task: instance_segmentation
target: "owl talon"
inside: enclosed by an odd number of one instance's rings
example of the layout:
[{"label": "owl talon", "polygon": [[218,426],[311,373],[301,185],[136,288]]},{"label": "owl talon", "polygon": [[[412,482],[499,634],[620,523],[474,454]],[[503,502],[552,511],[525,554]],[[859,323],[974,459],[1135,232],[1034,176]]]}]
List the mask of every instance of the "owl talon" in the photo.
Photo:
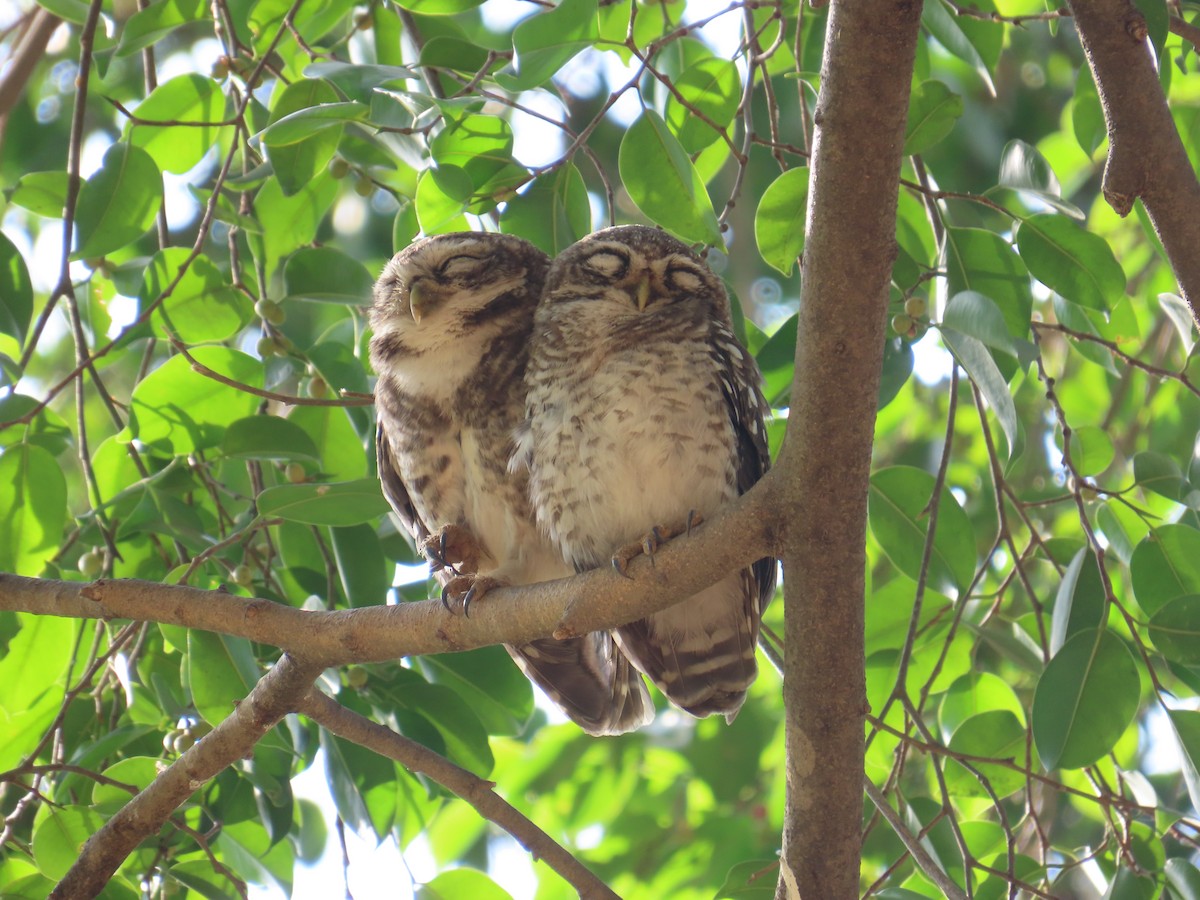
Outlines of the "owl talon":
[{"label": "owl talon", "polygon": [[704,522],[704,516],[694,509],[689,511],[687,518],[685,529],[685,534],[690,538],[693,528]]},{"label": "owl talon", "polygon": [[482,598],[491,590],[497,587],[506,586],[508,582],[495,577],[485,576],[461,576],[451,580],[444,588],[442,594],[442,601],[448,610],[453,611],[452,600],[458,601],[461,605],[464,616],[469,617],[469,610],[471,606]]},{"label": "owl talon", "polygon": [[421,544],[419,548],[429,561],[433,572],[445,570],[458,577],[475,572],[478,568],[481,552],[479,544],[473,533],[465,527],[448,523],[426,538]]}]

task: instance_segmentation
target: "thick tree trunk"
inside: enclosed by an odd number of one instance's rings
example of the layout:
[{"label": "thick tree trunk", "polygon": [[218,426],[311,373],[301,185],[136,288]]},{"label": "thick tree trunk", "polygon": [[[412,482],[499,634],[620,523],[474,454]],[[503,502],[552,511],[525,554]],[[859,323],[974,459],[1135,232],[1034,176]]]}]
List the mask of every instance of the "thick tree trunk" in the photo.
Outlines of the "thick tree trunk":
[{"label": "thick tree trunk", "polygon": [[921,6],[920,0],[836,0],[830,13],[817,109],[794,385],[785,447],[787,543],[783,556],[786,601],[787,805],[781,877],[776,896],[838,900],[859,896],[865,692],[863,625],[867,490],[892,262],[899,173]]}]

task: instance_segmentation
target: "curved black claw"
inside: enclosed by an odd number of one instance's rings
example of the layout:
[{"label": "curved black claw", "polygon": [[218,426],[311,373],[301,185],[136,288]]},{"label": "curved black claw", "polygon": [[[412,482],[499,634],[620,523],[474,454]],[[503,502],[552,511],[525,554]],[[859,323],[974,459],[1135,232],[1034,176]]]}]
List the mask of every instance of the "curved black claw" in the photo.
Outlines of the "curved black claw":
[{"label": "curved black claw", "polygon": [[623,577],[633,580],[633,576],[629,575],[627,571],[627,564],[628,563],[615,556],[611,558],[611,565],[616,572]]},{"label": "curved black claw", "polygon": [[663,544],[663,536],[658,526],[654,526],[648,534],[643,538],[642,545],[643,554],[648,557],[652,567],[655,567],[655,552]]},{"label": "curved black claw", "polygon": [[476,589],[477,585],[473,584],[464,595],[462,600],[464,616],[469,618],[469,609],[472,602],[476,596]]},{"label": "curved black claw", "polygon": [[687,536],[691,536],[692,529],[700,524],[704,521],[704,517],[694,509],[688,511],[685,531]]},{"label": "curved black claw", "polygon": [[456,577],[461,574],[454,564],[448,561],[446,557],[448,542],[447,533],[443,530],[438,536],[436,546],[431,542],[424,547],[425,555],[429,560],[432,572],[447,570]]},{"label": "curved black claw", "polygon": [[448,600],[448,592],[450,588],[450,584],[443,587],[440,598],[442,604],[448,612],[454,612]]}]

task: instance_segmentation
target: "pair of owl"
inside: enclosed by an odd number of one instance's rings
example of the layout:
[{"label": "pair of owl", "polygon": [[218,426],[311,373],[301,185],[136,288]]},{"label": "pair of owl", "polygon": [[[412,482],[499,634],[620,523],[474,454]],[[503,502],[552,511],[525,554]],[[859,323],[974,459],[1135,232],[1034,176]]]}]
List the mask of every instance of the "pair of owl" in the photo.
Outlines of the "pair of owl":
[{"label": "pair of owl", "polygon": [[[554,261],[522,238],[496,233],[461,233],[426,237],[390,260],[374,289],[370,354],[376,373],[379,476],[392,507],[431,561],[448,593],[468,604],[498,584],[521,585],[563,577],[613,562],[622,573],[629,560],[746,492],[770,466],[758,366],[733,335],[726,289],[695,253],[665,232],[642,226],[618,226],[597,232],[566,249]],[[655,711],[641,675],[645,674],[674,705],[697,717],[720,713],[732,722],[756,673],[755,653],[761,613],[775,591],[775,560],[766,558],[668,609],[618,628],[565,640],[549,638],[506,648],[527,676],[589,734],[620,734],[650,722]]]}]

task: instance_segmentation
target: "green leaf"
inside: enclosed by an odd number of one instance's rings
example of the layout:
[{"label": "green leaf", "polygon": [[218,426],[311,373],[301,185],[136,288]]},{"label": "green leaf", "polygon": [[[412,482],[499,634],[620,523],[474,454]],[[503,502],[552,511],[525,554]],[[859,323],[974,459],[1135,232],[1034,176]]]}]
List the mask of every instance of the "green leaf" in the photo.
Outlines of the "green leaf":
[{"label": "green leaf", "polygon": [[618,165],[622,181],[632,200],[647,217],[685,241],[717,245],[722,243],[720,231],[707,190],[684,150],[660,116],[647,108],[627,131],[620,144]]},{"label": "green leaf", "polygon": [[358,306],[370,304],[374,280],[363,264],[340,251],[330,247],[300,248],[289,258],[284,268],[284,278],[287,294],[286,300],[312,300],[350,304]]},{"label": "green leaf", "polygon": [[1182,757],[1182,770],[1189,797],[1194,808],[1200,808],[1200,712],[1189,710],[1168,710],[1168,716],[1176,736]]},{"label": "green leaf", "polygon": [[[373,833],[377,840],[390,829],[394,814],[397,772],[394,764],[370,750],[333,736],[325,729],[320,729],[320,746],[324,750],[326,779],[339,816],[358,834],[364,838]],[[384,792],[392,786],[392,815],[388,814]]]},{"label": "green leaf", "polygon": [[1130,564],[1130,577],[1135,596],[1143,611],[1152,616],[1170,601],[1181,596],[1200,593],[1200,532],[1188,526],[1180,524],[1168,524],[1152,530],[1148,536],[1137,545]]},{"label": "green leaf", "polygon": [[78,860],[84,843],[104,825],[103,817],[88,807],[78,806],[70,806],[57,809],[46,807],[48,814],[38,823],[33,835],[32,848],[34,858],[40,871],[53,880],[60,880]]},{"label": "green leaf", "polygon": [[1104,623],[1107,609],[1107,602],[1095,555],[1085,546],[1078,551],[1065,571],[1059,586],[1054,604],[1050,638],[1050,654],[1056,654],[1070,637],[1082,631],[1093,633]]},{"label": "green leaf", "polygon": [[[919,577],[928,523],[927,509],[935,483],[934,476],[922,470],[903,465],[878,470],[870,479],[868,520],[872,534],[898,569],[915,580]],[[944,489],[938,502],[938,524],[929,568],[930,583],[940,591],[963,591],[973,578],[975,567],[975,544],[972,526],[954,496]]]},{"label": "green leaf", "polygon": [[[736,66],[727,60],[710,57],[701,60],[683,71],[673,83],[684,102],[680,102],[673,93],[669,98],[666,107],[666,121],[684,149],[690,154],[697,153],[717,140],[729,126],[737,112],[741,100],[742,82]],[[703,114],[713,125],[701,118],[697,113]]]},{"label": "green leaf", "polygon": [[948,136],[963,113],[963,99],[940,81],[932,80],[923,82],[914,89],[910,101],[903,152],[907,155],[922,154]]},{"label": "green leaf", "polygon": [[967,62],[982,81],[990,96],[995,97],[996,92],[990,71],[979,53],[942,0],[931,0],[922,6],[922,25],[952,54]]},{"label": "green leaf", "polygon": [[1101,104],[1089,66],[1080,66],[1071,103],[1072,125],[1075,138],[1084,153],[1091,157],[1107,136],[1107,128]]},{"label": "green leaf", "polygon": [[1015,405],[1009,389],[994,360],[984,344],[975,338],[944,327],[940,331],[946,345],[966,370],[972,381],[979,389],[1000,424],[1007,442],[1009,459],[1013,458],[1021,446]]},{"label": "green leaf", "polygon": [[23,342],[32,317],[33,295],[29,272],[22,256],[16,246],[0,232],[0,334],[7,334],[17,339],[19,343]]},{"label": "green leaf", "polygon": [[516,735],[525,727],[534,708],[532,686],[500,647],[492,646],[462,653],[426,655],[420,658],[422,667],[433,681],[453,688],[479,717],[488,733],[495,735]]},{"label": "green leaf", "polygon": [[1048,161],[1035,147],[1021,140],[1013,140],[1008,143],[1002,152],[998,185],[1031,195],[1038,201],[1051,206],[1074,219],[1083,220],[1084,214],[1077,207],[1063,200],[1061,186]]},{"label": "green leaf", "polygon": [[519,24],[513,31],[514,75],[501,75],[496,79],[509,91],[523,91],[539,86],[556,74],[567,61],[599,38],[597,19],[597,0],[563,0],[554,9],[530,17]]},{"label": "green leaf", "polygon": [[[335,89],[322,80],[300,79],[287,86],[275,101],[268,124],[268,128],[302,110],[307,115],[281,125],[278,144],[267,139],[267,133],[263,135],[268,155],[284,195],[290,197],[299,193],[319,174],[323,172],[335,153],[341,140],[345,119],[355,112],[361,112],[360,118],[366,118],[361,104],[342,104]],[[327,118],[318,113],[307,112],[312,108],[324,106],[333,111],[333,118]]]},{"label": "green leaf", "polygon": [[429,39],[422,48],[418,60],[420,66],[424,67],[445,68],[461,72],[474,73],[484,68],[488,63],[488,50],[467,40],[449,35],[439,35]]},{"label": "green leaf", "polygon": [[485,0],[398,0],[398,5],[405,9],[424,15],[438,16],[443,15],[452,15],[472,9],[482,4]]},{"label": "green leaf", "polygon": [[[1068,328],[1087,334],[1099,336],[1097,329],[1085,309],[1056,294],[1051,298],[1055,316],[1059,323]],[[1114,377],[1121,377],[1121,371],[1116,367],[1111,353],[1107,347],[1087,340],[1071,340],[1069,344],[1072,350],[1091,362],[1103,368]]]},{"label": "green leaf", "polygon": [[[219,85],[211,79],[195,74],[184,74],[171,79],[155,88],[134,112],[139,122],[130,121],[126,125],[124,135],[131,145],[142,148],[149,154],[161,171],[183,173],[195,167],[222,136],[223,128],[220,123],[227,117],[227,101]],[[148,122],[181,123],[187,124],[143,124]]]},{"label": "green leaf", "polygon": [[1017,233],[1017,246],[1025,263],[1034,277],[1069,301],[1098,310],[1106,310],[1125,295],[1125,275],[1104,238],[1085,230],[1067,218],[1052,214],[1040,214],[1022,221]]},{"label": "green leaf", "polygon": [[763,390],[768,403],[778,407],[783,404],[790,392],[793,379],[795,349],[798,330],[798,315],[792,314],[771,336],[756,354],[756,360],[763,375]]},{"label": "green leaf", "polygon": [[1145,451],[1135,455],[1133,465],[1135,482],[1145,490],[1151,491],[1176,502],[1184,503],[1193,490],[1188,480],[1183,475],[1175,460],[1164,454],[1153,451]]},{"label": "green leaf", "polygon": [[367,525],[331,528],[331,540],[336,564],[343,591],[351,607],[359,607],[385,604],[394,566],[388,565],[375,529]]},{"label": "green leaf", "polygon": [[149,154],[141,148],[118,141],[106,153],[100,169],[81,186],[76,214],[78,248],[71,258],[78,259],[102,256],[131,244],[150,228],[162,204],[162,184],[159,169]]},{"label": "green leaf", "polygon": [[217,725],[232,713],[236,705],[248,695],[261,676],[250,642],[243,638],[190,629],[187,638],[188,683],[196,710],[210,725]]},{"label": "green leaf", "polygon": [[[73,620],[17,613],[20,629],[8,643],[4,653],[0,657],[0,709],[9,714],[16,714],[34,706],[46,694],[60,703],[65,685],[65,678],[72,659],[72,648],[79,632],[79,624]],[[0,566],[0,570],[12,572],[7,566]]]},{"label": "green leaf", "polygon": [[374,521],[391,508],[383,497],[378,479],[367,478],[354,481],[325,484],[280,485],[266,489],[257,498],[259,513],[264,516],[276,516],[291,521],[314,525],[347,526]]},{"label": "green leaf", "polygon": [[[133,756],[120,760],[104,769],[102,773],[104,778],[125,785],[130,785],[139,791],[150,785],[159,774],[160,759],[146,756]],[[96,810],[106,815],[112,815],[128,803],[132,796],[130,792],[115,784],[98,781],[92,785],[91,800]]]},{"label": "green leaf", "polygon": [[120,42],[115,56],[125,57],[156,43],[164,38],[178,27],[209,17],[203,14],[208,5],[202,0],[161,0],[133,13],[120,29]]},{"label": "green leaf", "polygon": [[1086,476],[1098,475],[1108,468],[1114,457],[1115,452],[1111,438],[1105,430],[1094,426],[1081,426],[1072,430],[1071,439],[1072,460],[1079,474]]},{"label": "green leaf", "polygon": [[786,277],[790,277],[803,250],[805,235],[804,231],[809,180],[808,167],[792,168],[778,176],[764,191],[755,215],[754,228],[759,253],[767,263]]},{"label": "green leaf", "polygon": [[1140,686],[1137,666],[1130,652],[1120,638],[1106,630],[1080,631],[1068,639],[1046,667],[1036,686],[1032,712],[1032,729],[1039,755],[1046,769],[1076,769],[1092,764],[1110,751],[1132,721],[1137,709]]},{"label": "green leaf", "polygon": [[146,309],[179,278],[162,304],[155,319],[161,331],[165,332],[164,318],[169,321],[170,330],[186,344],[220,341],[230,337],[245,324],[249,311],[249,301],[234,289],[213,261],[203,254],[196,257],[180,277],[179,271],[193,254],[183,247],[172,247],[157,252],[145,270],[145,277],[138,296],[141,308]]},{"label": "green leaf", "polygon": [[1164,47],[1169,31],[1170,14],[1165,0],[1134,0],[1134,5],[1140,13],[1144,16],[1148,32],[1148,36],[1155,51],[1156,57],[1161,59]]},{"label": "green leaf", "polygon": [[255,238],[250,244],[261,256],[268,278],[273,275],[278,261],[314,239],[320,224],[338,192],[338,182],[323,172],[292,196],[286,195],[277,179],[267,179],[255,198],[255,216],[261,226],[261,239]]},{"label": "green leaf", "polygon": [[346,96],[366,103],[372,100],[376,88],[421,78],[419,73],[410,68],[393,65],[378,65],[326,60],[312,63],[304,68],[303,73],[306,78],[329,82]]},{"label": "green leaf", "polygon": [[[1178,900],[1200,900],[1200,870],[1183,858],[1176,857],[1167,860],[1163,870],[1168,884]],[[1192,793],[1193,807],[1196,807],[1196,799],[1200,794]]]},{"label": "green leaf", "polygon": [[512,150],[514,139],[511,127],[505,120],[497,116],[476,114],[467,114],[447,125],[430,143],[430,152],[438,168],[453,167],[466,173],[474,190],[483,189],[490,179],[512,162]]},{"label": "green leaf", "polygon": [[950,297],[943,314],[942,325],[964,335],[970,336],[988,347],[1015,356],[1014,343],[1002,312],[991,298],[972,291],[962,291]]},{"label": "green leaf", "polygon": [[470,204],[474,189],[470,176],[463,170],[453,166],[443,166],[424,170],[418,180],[415,200],[418,220],[422,231],[427,235],[465,230],[469,230],[464,214]]},{"label": "green leaf", "polygon": [[487,736],[479,717],[455,691],[443,685],[414,681],[397,693],[397,699],[403,708],[419,715],[435,726],[445,745],[445,754],[453,761],[482,777],[490,773],[494,765],[494,761]]},{"label": "green leaf", "polygon": [[0,571],[29,576],[38,576],[59,548],[67,515],[67,484],[62,467],[44,448],[31,444],[23,443],[5,448],[0,457],[0,509],[5,511],[0,518]]},{"label": "green leaf", "polygon": [[1152,616],[1148,625],[1148,635],[1162,654],[1169,660],[1186,665],[1200,665],[1200,593],[1175,598],[1164,605]]},{"label": "green leaf", "polygon": [[959,677],[945,693],[938,711],[938,722],[944,734],[951,735],[966,720],[981,713],[997,710],[1005,710],[1012,714],[1023,728],[1025,715],[1021,701],[1007,681],[989,672],[978,671]]},{"label": "green leaf", "polygon": [[31,172],[21,176],[9,194],[9,201],[13,204],[22,207],[42,216],[53,218],[61,218],[64,213],[67,192],[70,179],[68,172],[55,170],[51,171]]},{"label": "green leaf", "polygon": [[[1001,236],[990,231],[968,228],[947,228],[945,244],[945,263],[948,274],[948,293],[950,297],[965,291],[971,291],[991,299],[1000,310],[1011,337],[1025,339],[1029,335],[1032,305],[1032,295],[1028,270],[1010,243]],[[959,328],[991,345],[990,341],[970,330]]]},{"label": "green leaf", "polygon": [[[1022,766],[1025,762],[1026,752],[1025,730],[1018,718],[1009,710],[990,710],[968,718],[956,729],[949,743],[949,748],[956,753],[999,759],[1009,759]],[[1025,787],[1026,778],[1021,772],[997,765],[983,762],[972,762],[972,766],[985,778],[996,795],[1002,798],[1010,795]],[[946,762],[945,775],[948,790],[955,796],[976,797],[989,797],[987,789],[974,774],[952,759]]]},{"label": "green leaf", "polygon": [[473,869],[457,868],[442,873],[429,882],[422,884],[416,889],[415,900],[457,900],[468,896],[474,900],[511,900],[511,895],[482,872]]},{"label": "green leaf", "polygon": [[589,233],[591,222],[590,204],[585,183],[577,168],[569,162],[556,170],[537,177],[524,192],[509,200],[500,219],[501,232],[520,235],[553,257]]},{"label": "green leaf", "polygon": [[[260,398],[193,371],[189,362],[180,355],[169,360],[142,380],[133,391],[128,432],[146,445],[155,445],[173,455],[184,455],[219,444],[225,428],[235,420],[253,414]],[[222,347],[197,347],[190,351],[197,362],[235,382],[261,389],[263,375],[262,364],[243,353]]]},{"label": "green leaf", "polygon": [[310,436],[300,427],[288,420],[277,416],[262,414],[239,419],[231,423],[226,430],[220,444],[221,453],[229,457],[275,461],[288,460],[320,464],[320,454]]},{"label": "green leaf", "polygon": [[914,362],[914,356],[910,342],[898,337],[885,342],[879,393],[878,408],[882,409],[895,399],[912,374]]}]

